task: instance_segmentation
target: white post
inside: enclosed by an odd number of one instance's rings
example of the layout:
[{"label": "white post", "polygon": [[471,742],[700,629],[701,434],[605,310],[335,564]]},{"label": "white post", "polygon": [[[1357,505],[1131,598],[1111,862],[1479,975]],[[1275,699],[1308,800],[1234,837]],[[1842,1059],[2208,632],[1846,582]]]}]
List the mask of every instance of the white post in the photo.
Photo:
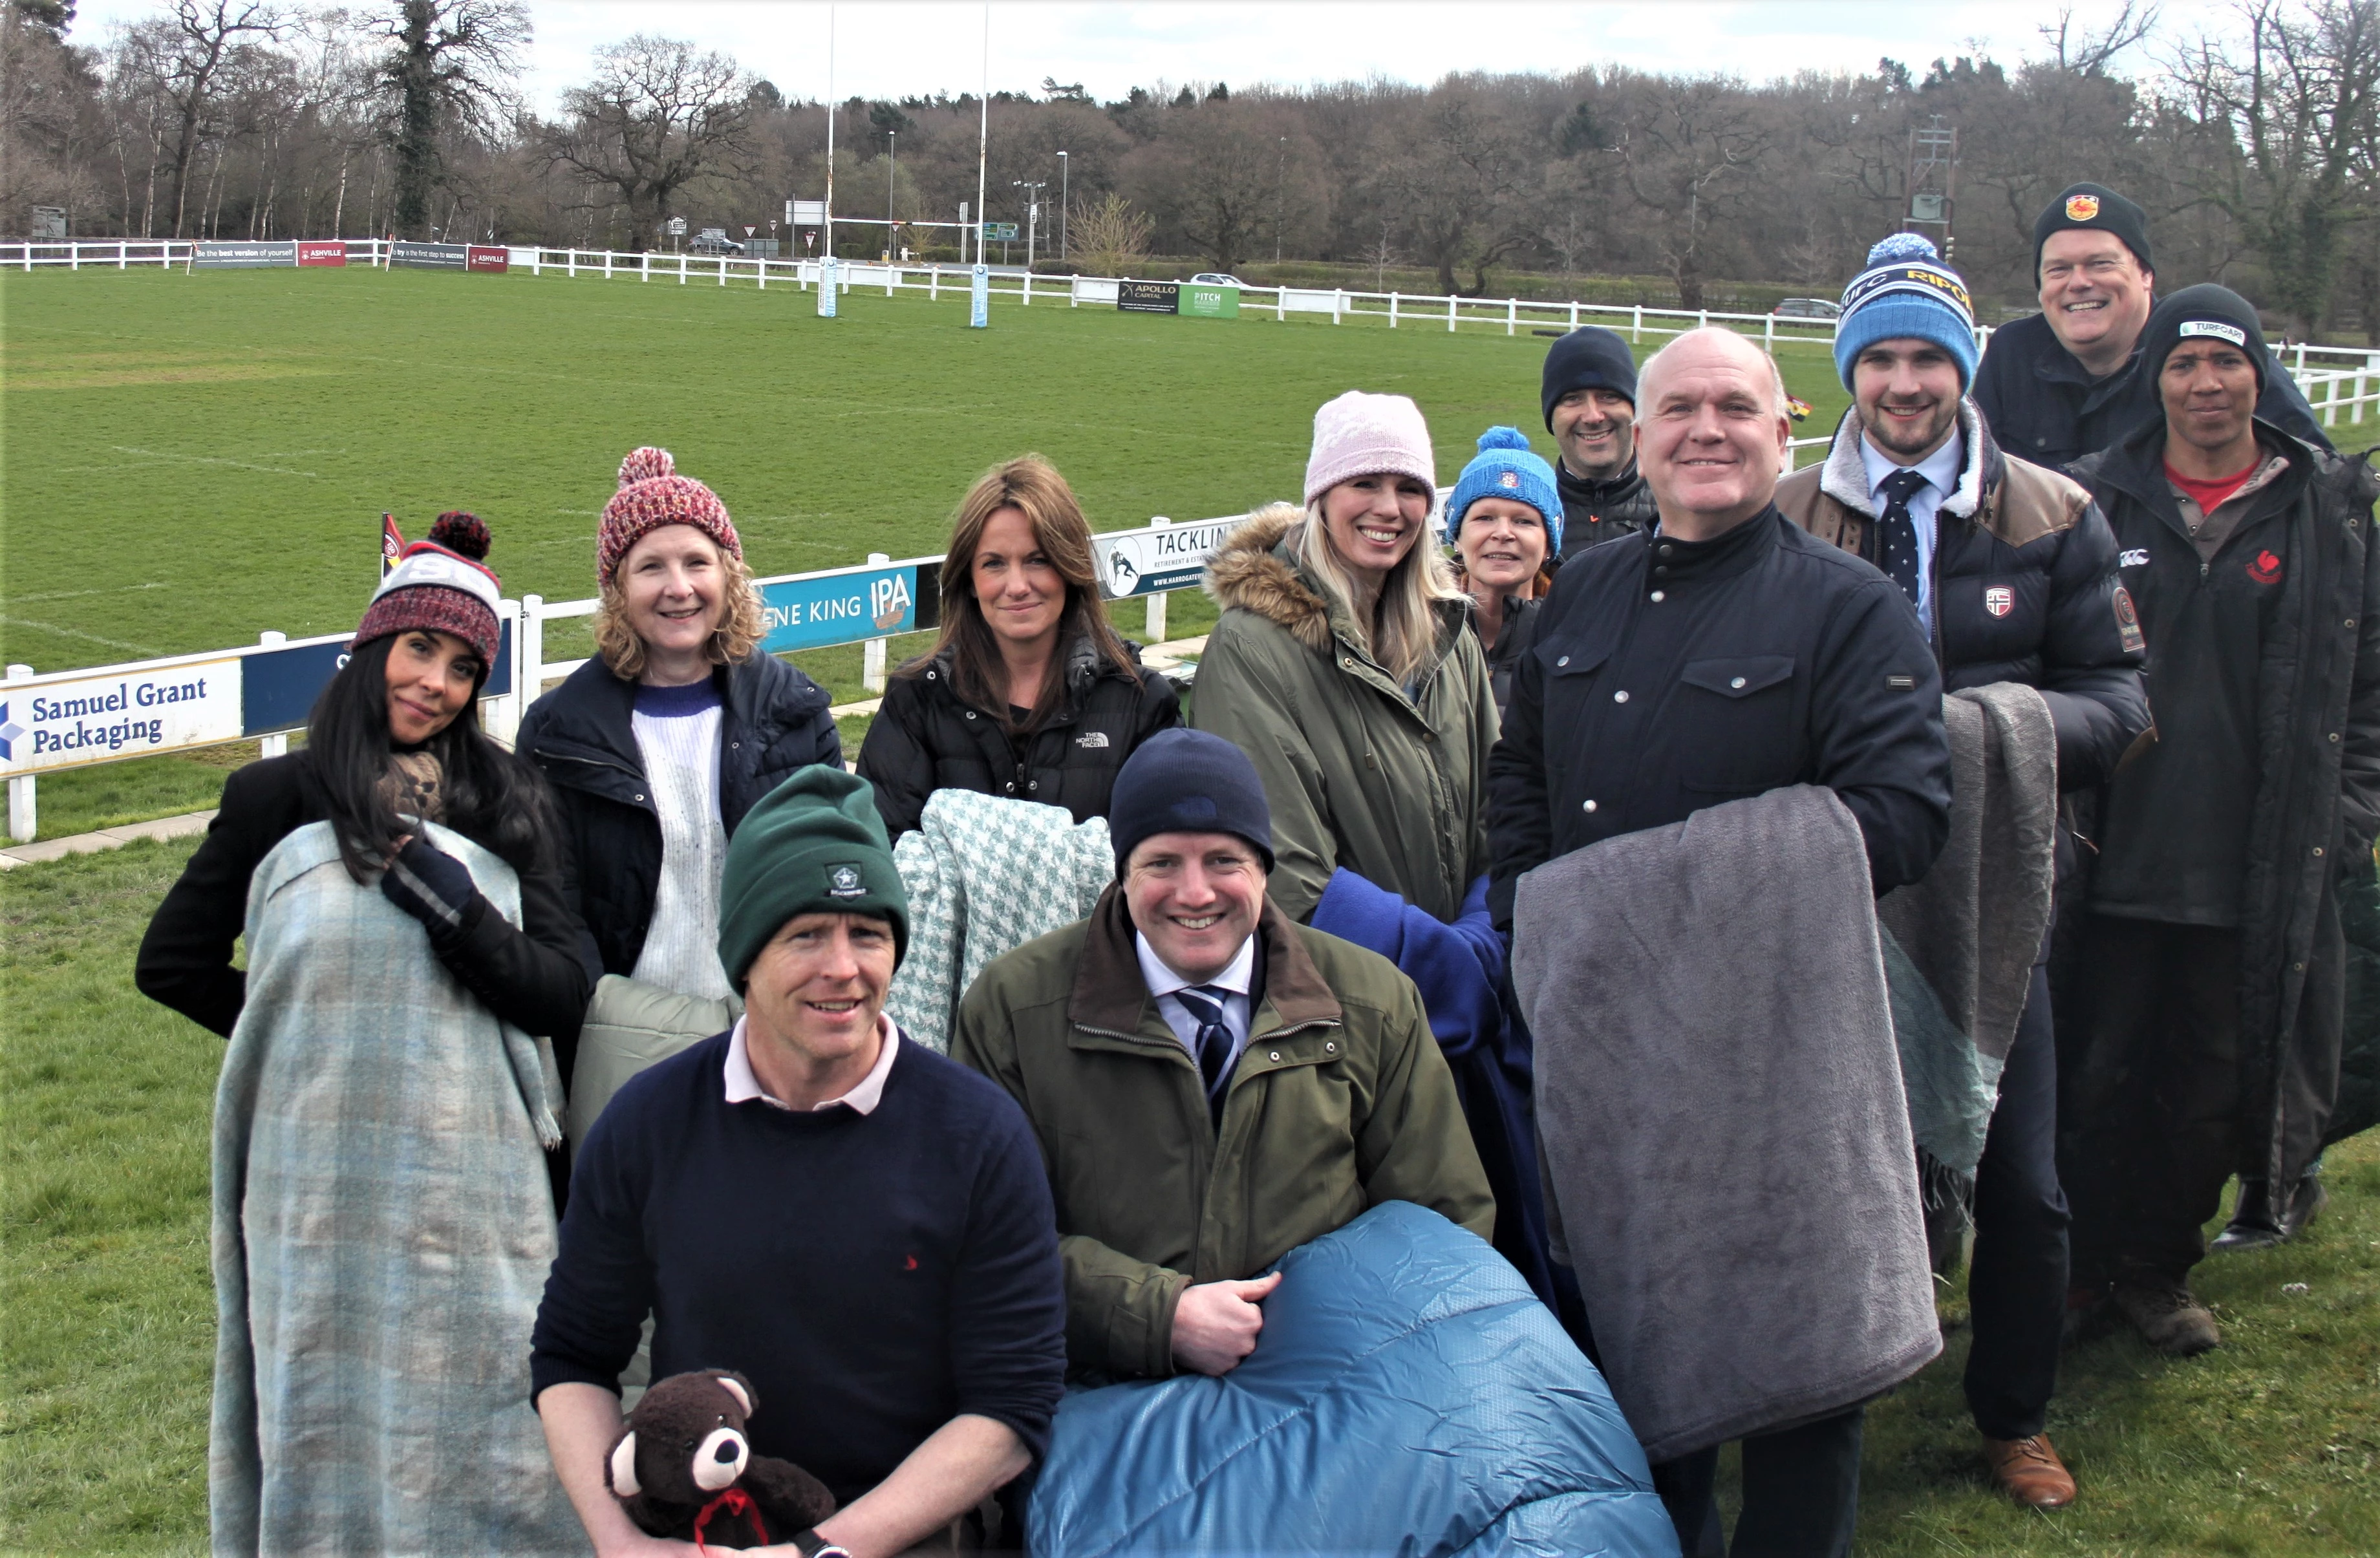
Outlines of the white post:
[{"label": "white post", "polygon": [[929,301],[938,301],[939,292],[940,264],[937,262],[929,268]]},{"label": "white post", "polygon": [[[277,732],[260,737],[260,758],[273,758],[285,755],[287,751],[287,737],[285,732]],[[269,631],[261,632],[258,641],[261,646],[277,646],[286,643],[286,634],[279,631]]]},{"label": "white post", "polygon": [[1573,299],[1569,306],[1569,329],[1574,331],[1579,327],[1579,304]]},{"label": "white post", "polygon": [[1029,270],[1024,275],[1023,280],[1021,306],[1029,307],[1032,274]]},{"label": "white post", "polygon": [[[866,640],[863,646],[863,689],[877,694],[884,693],[887,683],[888,639],[879,637]],[[867,561],[872,566],[887,565],[892,561],[886,552],[870,552]]]},{"label": "white post", "polygon": [[[30,775],[11,779],[8,783],[8,829],[11,842],[31,843],[37,832],[36,779]],[[26,664],[10,664],[5,669],[7,682],[23,682],[34,675],[33,668]]]},{"label": "white post", "polygon": [[1398,316],[1399,295],[1392,291],[1390,296],[1390,328],[1393,329],[1397,327]]},{"label": "white post", "polygon": [[517,628],[518,646],[516,675],[518,694],[532,704],[542,694],[542,608],[545,602],[540,595],[530,593],[522,597]]},{"label": "white post", "polygon": [[1346,296],[1343,289],[1334,288],[1333,295],[1333,324],[1337,325],[1342,322],[1342,314],[1346,302]]},{"label": "white post", "polygon": [[681,251],[677,256],[677,275],[682,286],[686,284],[688,277],[688,256]]},{"label": "white post", "polygon": [[1508,338],[1516,334],[1517,316],[1517,299],[1508,297],[1507,324]]},{"label": "white post", "polygon": [[1773,353],[1775,342],[1775,313],[1764,316],[1764,345]]},{"label": "white post", "polygon": [[1448,297],[1447,328],[1449,332],[1455,332],[1458,302],[1458,297],[1450,294]]},{"label": "white post", "polygon": [[650,281],[650,260],[651,257],[650,251],[643,251],[639,256],[640,282]]},{"label": "white post", "polygon": [[[1167,632],[1167,606],[1168,595],[1164,592],[1155,592],[1147,597],[1146,635],[1151,644],[1164,642]],[[1150,523],[1154,526],[1171,526],[1173,522],[1166,516],[1153,516]]]},{"label": "white post", "polygon": [[1641,344],[1643,311],[1643,308],[1640,303],[1633,308],[1632,344]]}]

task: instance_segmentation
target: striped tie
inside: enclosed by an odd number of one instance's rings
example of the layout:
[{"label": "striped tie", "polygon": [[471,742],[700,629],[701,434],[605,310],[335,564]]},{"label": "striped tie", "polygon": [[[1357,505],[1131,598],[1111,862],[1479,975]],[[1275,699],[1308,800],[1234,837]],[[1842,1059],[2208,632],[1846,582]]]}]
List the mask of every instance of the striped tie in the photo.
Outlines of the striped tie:
[{"label": "striped tie", "polygon": [[1172,993],[1197,1025],[1194,1045],[1211,1114],[1219,1117],[1234,1051],[1233,1036],[1224,1020],[1224,1004],[1229,992],[1215,984],[1183,987]]}]

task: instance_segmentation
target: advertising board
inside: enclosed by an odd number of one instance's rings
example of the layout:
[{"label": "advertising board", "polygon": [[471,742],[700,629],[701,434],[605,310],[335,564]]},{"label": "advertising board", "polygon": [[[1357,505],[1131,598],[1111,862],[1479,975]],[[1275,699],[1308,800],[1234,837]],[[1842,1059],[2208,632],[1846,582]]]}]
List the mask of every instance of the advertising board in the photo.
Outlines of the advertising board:
[{"label": "advertising board", "polygon": [[346,249],[344,241],[299,241],[297,246],[296,264],[301,267],[344,267],[346,261]]},{"label": "advertising board", "polygon": [[298,245],[295,240],[265,242],[226,242],[206,241],[194,245],[192,264],[196,268],[256,268],[297,265]]},{"label": "advertising board", "polygon": [[117,667],[85,675],[67,674],[30,682],[0,685],[0,769],[11,775],[55,770],[238,739],[241,733],[240,663],[237,658],[192,658],[136,668]]},{"label": "advertising board", "polygon": [[458,244],[425,243],[398,240],[391,246],[390,262],[393,266],[420,268],[465,269],[469,246]]},{"label": "advertising board", "polygon": [[1236,287],[1184,283],[1180,289],[1179,312],[1184,316],[1207,318],[1236,318],[1239,312],[1240,292]]},{"label": "advertising board", "polygon": [[500,246],[466,246],[466,269],[469,271],[503,273],[508,270],[509,248]]},{"label": "advertising board", "polygon": [[[249,738],[302,729],[321,691],[346,661],[351,635],[337,634],[247,653],[242,659],[237,696],[239,708],[238,737]],[[479,694],[483,698],[506,696],[512,692],[514,670],[513,618],[501,618],[498,656]]]},{"label": "advertising board", "polygon": [[763,629],[762,650],[776,653],[848,643],[871,632],[886,635],[930,628],[939,622],[939,565],[929,562],[859,568],[820,576],[773,582],[761,586]]},{"label": "advertising board", "polygon": [[31,224],[29,236],[35,240],[64,240],[68,236],[67,208],[36,205],[31,208]]},{"label": "advertising board", "polygon": [[1237,515],[1227,519],[1093,536],[1093,548],[1105,598],[1112,599],[1148,595],[1196,585],[1209,558],[1243,520]]},{"label": "advertising board", "polygon": [[1120,281],[1117,287],[1116,305],[1120,311],[1172,314],[1178,312],[1182,289],[1180,284],[1166,282]]}]

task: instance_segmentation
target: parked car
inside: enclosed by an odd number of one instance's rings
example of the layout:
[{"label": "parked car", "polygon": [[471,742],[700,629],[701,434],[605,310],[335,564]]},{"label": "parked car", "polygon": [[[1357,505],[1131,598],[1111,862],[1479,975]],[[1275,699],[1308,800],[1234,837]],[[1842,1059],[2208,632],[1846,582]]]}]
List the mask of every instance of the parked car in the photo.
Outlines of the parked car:
[{"label": "parked car", "polygon": [[1830,320],[1840,318],[1841,308],[1837,302],[1815,298],[1785,298],[1779,303],[1771,312],[1777,317]]},{"label": "parked car", "polygon": [[1241,288],[1246,284],[1234,276],[1223,273],[1198,273],[1190,278],[1190,284],[1219,285]]},{"label": "parked car", "polygon": [[729,237],[723,228],[702,229],[687,247],[693,254],[734,255],[744,253],[744,244]]}]

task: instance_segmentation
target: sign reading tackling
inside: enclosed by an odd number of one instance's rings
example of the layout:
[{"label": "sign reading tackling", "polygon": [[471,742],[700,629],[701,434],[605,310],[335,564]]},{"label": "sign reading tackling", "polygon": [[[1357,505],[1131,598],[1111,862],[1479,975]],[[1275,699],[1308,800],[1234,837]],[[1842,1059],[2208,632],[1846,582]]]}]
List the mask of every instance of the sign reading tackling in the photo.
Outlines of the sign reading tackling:
[{"label": "sign reading tackling", "polygon": [[1210,557],[1243,521],[1244,515],[1220,519],[1093,536],[1093,554],[1100,574],[1103,596],[1111,599],[1148,595],[1196,586]]}]

